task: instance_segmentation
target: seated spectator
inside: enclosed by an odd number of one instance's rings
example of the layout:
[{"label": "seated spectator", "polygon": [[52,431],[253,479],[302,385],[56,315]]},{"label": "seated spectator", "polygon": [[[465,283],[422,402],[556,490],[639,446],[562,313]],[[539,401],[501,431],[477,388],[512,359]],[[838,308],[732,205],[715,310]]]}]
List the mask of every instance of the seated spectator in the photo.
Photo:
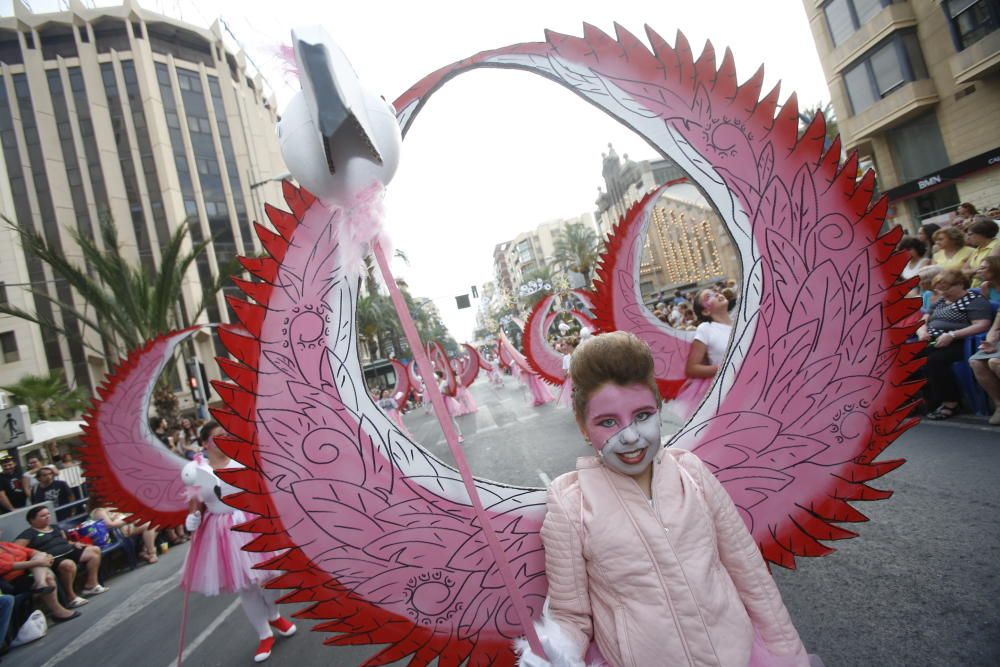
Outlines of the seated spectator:
[{"label": "seated spectator", "polygon": [[981,333],[989,328],[991,308],[987,300],[978,293],[969,290],[969,280],[961,271],[947,270],[941,272],[934,280],[934,288],[940,297],[923,326],[917,332],[918,339],[930,343],[925,351],[927,362],[925,369],[927,380],[924,390],[927,405],[935,407],[926,417],[931,420],[942,420],[951,418],[959,412],[961,392],[951,368],[952,363],[965,360],[964,346],[961,339]]},{"label": "seated spectator", "polygon": [[27,504],[27,496],[24,491],[22,483],[22,474],[15,459],[9,456],[2,459],[0,466],[0,505],[5,513],[23,507]]},{"label": "seated spectator", "polygon": [[961,269],[967,259],[973,252],[973,248],[965,246],[965,236],[963,231],[957,227],[946,227],[935,232],[933,239],[937,249],[933,254],[934,263],[946,270]]},{"label": "seated spectator", "polygon": [[[70,620],[79,616],[81,612],[68,610],[60,604],[57,597],[55,576],[51,568],[55,560],[52,555],[14,543],[0,541],[0,577],[11,585],[15,594],[30,591],[42,600],[54,621],[59,622]],[[31,577],[24,576],[30,572]]]},{"label": "seated spectator", "polygon": [[965,243],[973,249],[962,271],[972,278],[972,287],[978,287],[980,281],[975,275],[983,260],[990,256],[1000,256],[1000,241],[997,237],[1000,226],[992,220],[980,215],[976,217],[972,223],[968,225],[965,231]]},{"label": "seated spectator", "polygon": [[148,522],[140,525],[136,525],[126,521],[126,514],[109,507],[101,507],[92,495],[88,504],[90,508],[90,518],[95,521],[103,521],[107,529],[119,529],[122,535],[127,539],[140,536],[143,546],[138,554],[142,559],[151,564],[158,562],[155,543],[157,536],[157,532]]},{"label": "seated spectator", "polygon": [[979,266],[975,277],[980,281],[978,286],[981,293],[985,297],[992,302],[1000,302],[1000,256],[996,255],[992,255],[983,259]]},{"label": "seated spectator", "polygon": [[907,280],[917,275],[922,268],[931,264],[931,260],[926,256],[927,252],[927,248],[925,244],[917,238],[908,236],[904,236],[897,245],[897,250],[909,252],[909,260],[901,274],[901,280]]},{"label": "seated spectator", "polygon": [[925,267],[918,272],[920,278],[919,289],[922,300],[921,313],[929,314],[937,300],[933,287],[933,281],[942,271],[941,267],[935,265],[931,265]]},{"label": "seated spectator", "polygon": [[974,205],[967,202],[962,202],[957,208],[951,223],[958,228],[963,228],[968,224],[972,222],[978,211]]},{"label": "seated spectator", "polygon": [[[42,504],[27,511],[27,517],[30,527],[17,536],[16,544],[49,554],[53,556],[52,568],[57,574],[67,595],[72,598],[68,606],[73,609],[88,603],[85,598],[103,593],[108,589],[98,583],[98,575],[101,559],[100,547],[70,541],[62,529],[51,526],[52,515],[48,508]],[[82,592],[83,597],[76,596],[74,584],[77,572],[77,565],[83,565],[85,569],[85,580]]]},{"label": "seated spectator", "polygon": [[47,501],[52,503],[57,509],[57,520],[62,520],[72,515],[72,509],[58,509],[76,500],[76,496],[67,483],[56,479],[57,471],[53,466],[44,466],[36,472],[37,483],[32,490],[31,497],[31,504],[40,504]]},{"label": "seated spectator", "polygon": [[978,382],[995,406],[994,412],[987,422],[992,425],[1000,425],[1000,312],[999,310],[986,336],[985,341],[981,343],[976,354],[971,357],[969,363]]},{"label": "seated spectator", "polygon": [[934,246],[933,235],[942,227],[934,223],[928,223],[921,226],[917,233],[917,239],[924,243],[927,248],[927,257],[932,259],[932,255],[935,249]]}]

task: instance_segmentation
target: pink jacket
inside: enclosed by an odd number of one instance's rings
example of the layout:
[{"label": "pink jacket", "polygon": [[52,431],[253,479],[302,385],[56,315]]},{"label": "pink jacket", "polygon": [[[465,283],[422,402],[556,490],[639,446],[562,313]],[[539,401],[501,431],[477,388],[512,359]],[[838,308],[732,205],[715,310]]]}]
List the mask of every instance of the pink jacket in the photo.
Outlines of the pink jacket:
[{"label": "pink jacket", "polygon": [[694,453],[665,448],[654,462],[651,504],[633,479],[606,468],[595,457],[580,458],[577,471],[560,476],[550,485],[547,514],[542,530],[549,590],[549,613],[583,654],[592,638],[608,661],[617,667],[645,667],[669,665],[744,667],[749,663],[755,627],[768,651],[777,656],[793,656],[791,664],[808,665],[808,657],[758,549],[725,490]]}]

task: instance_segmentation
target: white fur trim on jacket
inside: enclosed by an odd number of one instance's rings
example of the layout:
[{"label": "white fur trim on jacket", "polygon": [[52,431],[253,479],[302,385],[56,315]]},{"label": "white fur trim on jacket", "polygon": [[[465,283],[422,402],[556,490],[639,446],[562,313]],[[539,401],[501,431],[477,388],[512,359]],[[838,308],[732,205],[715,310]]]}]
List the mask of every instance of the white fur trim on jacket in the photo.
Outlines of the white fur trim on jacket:
[{"label": "white fur trim on jacket", "polygon": [[586,665],[579,649],[555,620],[543,613],[542,617],[533,624],[548,660],[533,653],[526,639],[521,638],[514,641],[515,650],[519,657],[518,666],[523,667],[597,667]]}]

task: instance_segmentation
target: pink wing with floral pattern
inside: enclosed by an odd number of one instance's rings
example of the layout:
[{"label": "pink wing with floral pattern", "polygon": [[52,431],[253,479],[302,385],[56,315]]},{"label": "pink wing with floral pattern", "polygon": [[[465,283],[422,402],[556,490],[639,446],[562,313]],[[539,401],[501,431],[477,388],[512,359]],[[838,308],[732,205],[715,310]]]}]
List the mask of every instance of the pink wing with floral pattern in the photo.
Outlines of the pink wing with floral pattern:
[{"label": "pink wing with floral pattern", "polygon": [[[907,257],[894,251],[902,230],[880,234],[886,211],[886,199],[873,202],[874,174],[868,171],[859,181],[856,154],[840,165],[840,142],[824,148],[825,120],[820,114],[800,136],[795,95],[778,110],[778,88],[761,97],[762,69],[740,86],[729,50],[718,61],[710,43],[696,59],[686,39],[679,32],[674,46],[647,28],[651,48],[617,25],[617,40],[586,24],[582,38],[548,32],[546,42],[523,44],[478,54],[424,78],[394,103],[405,132],[432,92],[458,73],[477,67],[522,69],[553,80],[614,117],[682,167],[723,218],[740,253],[744,271],[732,346],[708,398],[672,444],[696,450],[730,491],[767,560],[793,568],[795,556],[828,554],[824,541],[854,536],[836,523],[865,520],[848,501],[887,497],[866,484],[902,463],[876,459],[913,421],[908,419],[912,399],[920,384],[907,380],[919,366],[918,345],[904,343],[914,327],[896,325],[919,306],[905,295],[913,283],[897,283]],[[636,278],[621,272],[605,281],[622,300],[597,318],[602,327],[644,330],[648,319],[629,286]]]}]

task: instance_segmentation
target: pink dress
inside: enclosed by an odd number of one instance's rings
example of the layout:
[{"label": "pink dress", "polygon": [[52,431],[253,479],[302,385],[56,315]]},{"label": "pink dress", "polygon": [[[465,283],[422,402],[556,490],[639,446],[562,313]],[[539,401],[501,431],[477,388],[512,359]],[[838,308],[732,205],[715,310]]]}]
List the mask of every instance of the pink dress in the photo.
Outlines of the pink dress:
[{"label": "pink dress", "polygon": [[[244,551],[243,547],[255,538],[253,534],[231,530],[235,526],[249,521],[243,512],[224,505],[213,489],[200,489],[202,501],[207,505],[200,525],[194,533],[184,563],[180,585],[184,590],[212,596],[222,593],[234,593],[262,584],[275,575],[272,571],[252,569],[255,566],[276,554]],[[221,496],[239,492],[239,490],[215,477]]]},{"label": "pink dress", "polygon": [[459,403],[461,404],[463,412],[460,414],[471,414],[477,412],[478,407],[470,391],[463,385],[459,384],[457,388],[456,397]]},{"label": "pink dress", "polygon": [[555,400],[545,384],[536,374],[524,372],[522,377],[527,377],[527,385],[531,395],[533,407],[537,407]]}]

